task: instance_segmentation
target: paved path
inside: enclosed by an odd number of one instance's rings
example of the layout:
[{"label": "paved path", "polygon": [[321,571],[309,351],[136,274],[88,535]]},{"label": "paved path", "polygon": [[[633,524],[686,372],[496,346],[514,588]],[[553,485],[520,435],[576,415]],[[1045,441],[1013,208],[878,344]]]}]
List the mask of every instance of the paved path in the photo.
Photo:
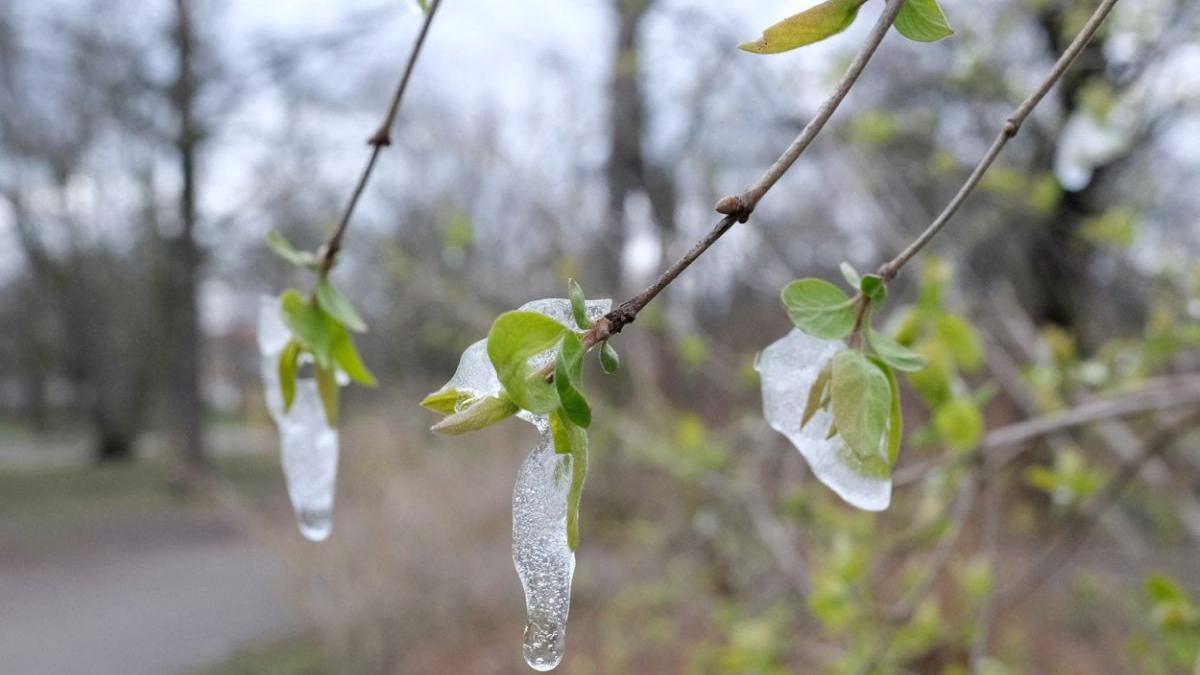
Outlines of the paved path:
[{"label": "paved path", "polygon": [[242,646],[292,635],[301,623],[288,599],[285,566],[279,555],[226,532],[202,536],[83,551],[61,558],[10,560],[0,566],[0,673],[18,675],[171,675],[218,664]]}]

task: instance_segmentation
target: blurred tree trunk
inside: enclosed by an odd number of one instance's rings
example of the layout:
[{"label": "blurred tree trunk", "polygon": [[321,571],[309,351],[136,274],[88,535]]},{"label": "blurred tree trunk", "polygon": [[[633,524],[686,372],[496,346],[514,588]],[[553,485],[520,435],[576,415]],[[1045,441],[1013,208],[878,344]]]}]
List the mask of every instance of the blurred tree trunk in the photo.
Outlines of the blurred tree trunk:
[{"label": "blurred tree trunk", "polygon": [[[1105,206],[1101,189],[1104,167],[1098,167],[1090,182],[1080,190],[1069,190],[1063,187],[1062,197],[1048,219],[1030,231],[1026,241],[1026,253],[1039,294],[1028,302],[1031,316],[1039,325],[1052,324],[1059,326],[1087,345],[1089,271],[1094,251],[1092,246],[1081,234],[1082,225],[1090,218],[1104,212]],[[1086,47],[1075,66],[1067,72],[1057,90],[1058,101],[1064,122],[1080,109],[1080,92],[1091,79],[1105,77],[1107,62],[1104,52],[1105,38],[1101,33]],[[1070,19],[1068,9],[1050,2],[1039,14],[1038,21],[1049,52],[1056,56],[1064,51],[1074,32],[1064,23]],[[1038,162],[1043,170],[1053,173],[1058,146],[1058,134],[1040,153]]]},{"label": "blurred tree trunk", "polygon": [[[617,14],[618,27],[614,53],[610,109],[610,153],[607,168],[608,216],[609,220],[603,245],[602,271],[606,292],[624,299],[624,270],[622,256],[627,240],[625,207],[629,197],[640,192],[648,199],[661,246],[660,265],[664,267],[671,261],[671,248],[677,229],[675,213],[677,200],[675,180],[669,169],[644,157],[643,147],[647,133],[645,122],[647,104],[640,79],[639,31],[655,0],[612,0]],[[670,331],[661,328],[653,332],[654,374],[661,391],[668,392],[677,381],[678,367]]]},{"label": "blurred tree trunk", "polygon": [[171,91],[170,103],[178,120],[178,134],[176,142],[181,179],[179,202],[180,232],[167,240],[168,257],[172,263],[163,275],[161,281],[164,287],[162,315],[167,320],[168,390],[172,437],[176,450],[190,469],[199,469],[205,462],[206,453],[203,423],[204,408],[201,387],[200,359],[201,343],[197,297],[200,268],[200,253],[195,240],[197,216],[196,193],[196,174],[197,154],[203,139],[195,118],[197,84],[194,71],[195,30],[192,21],[188,0],[175,0],[175,19],[174,36],[177,60],[177,76]]}]

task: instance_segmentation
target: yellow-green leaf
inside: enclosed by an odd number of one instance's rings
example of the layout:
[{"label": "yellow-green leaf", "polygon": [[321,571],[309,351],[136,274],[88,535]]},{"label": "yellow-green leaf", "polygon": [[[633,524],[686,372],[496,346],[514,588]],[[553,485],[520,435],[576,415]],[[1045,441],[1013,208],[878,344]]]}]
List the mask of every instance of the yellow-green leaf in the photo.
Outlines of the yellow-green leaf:
[{"label": "yellow-green leaf", "polygon": [[278,373],[285,413],[290,410],[295,398],[297,362],[300,351],[300,345],[294,340],[290,340],[280,355],[278,363]]},{"label": "yellow-green leaf", "polygon": [[855,349],[844,349],[834,356],[832,370],[832,403],[834,419],[840,436],[854,455],[863,460],[879,456],[880,443],[886,430],[891,409],[891,388],[884,372]]},{"label": "yellow-green leaf", "polygon": [[350,330],[358,332],[366,332],[367,328],[365,322],[347,299],[326,279],[321,279],[316,289],[316,299],[322,309],[336,321]]},{"label": "yellow-green leaf", "polygon": [[953,31],[936,0],[907,0],[897,16],[894,26],[903,36],[911,40],[922,42],[932,42],[940,40],[952,35]]},{"label": "yellow-green leaf", "polygon": [[855,19],[859,8],[866,0],[826,0],[826,1],[777,23],[764,30],[761,38],[755,42],[743,44],[739,48],[749,52],[761,54],[770,54],[783,52],[820,41],[845,30]]},{"label": "yellow-green leaf", "polygon": [[316,368],[316,381],[328,424],[332,427],[337,427],[339,416],[338,385],[336,381],[336,376],[333,370],[324,368],[318,364]]},{"label": "yellow-green leaf", "polygon": [[429,394],[420,404],[423,408],[445,415],[456,413],[461,405],[475,397],[471,394],[454,389],[447,389]]},{"label": "yellow-green leaf", "polygon": [[450,435],[460,435],[479,430],[503,420],[517,413],[520,409],[516,404],[506,397],[497,397],[490,396],[481,398],[461,411],[450,414],[431,428],[435,432]]}]

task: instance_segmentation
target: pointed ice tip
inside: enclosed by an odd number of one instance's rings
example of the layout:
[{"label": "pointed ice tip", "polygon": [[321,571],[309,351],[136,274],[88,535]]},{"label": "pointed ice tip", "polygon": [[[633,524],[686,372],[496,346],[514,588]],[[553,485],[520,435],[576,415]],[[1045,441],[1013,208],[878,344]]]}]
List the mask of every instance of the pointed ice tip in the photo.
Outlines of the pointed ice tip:
[{"label": "pointed ice tip", "polygon": [[305,538],[314,542],[320,542],[325,540],[330,536],[332,529],[332,513],[328,510],[301,509],[296,512],[298,529]]}]

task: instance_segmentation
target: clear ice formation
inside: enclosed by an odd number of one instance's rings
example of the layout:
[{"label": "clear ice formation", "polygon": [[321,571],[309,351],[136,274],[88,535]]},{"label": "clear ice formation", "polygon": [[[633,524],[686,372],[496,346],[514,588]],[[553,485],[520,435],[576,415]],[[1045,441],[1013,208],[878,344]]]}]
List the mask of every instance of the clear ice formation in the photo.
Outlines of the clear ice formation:
[{"label": "clear ice formation", "polygon": [[833,418],[829,410],[819,410],[802,430],[800,424],[810,390],[822,368],[834,354],[846,346],[840,341],[821,340],[794,329],[787,335],[768,346],[759,355],[755,365],[761,380],[765,418],[770,426],[788,438],[806,460],[816,477],[851,505],[869,511],[880,511],[889,507],[892,481],[864,475],[844,460],[845,449],[839,436],[826,439]]},{"label": "clear ice formation", "polygon": [[260,367],[268,411],[279,431],[281,442],[281,460],[289,497],[294,509],[301,534],[311,541],[323,541],[331,533],[339,451],[338,431],[328,425],[315,380],[311,378],[297,378],[295,396],[291,409],[285,413],[278,372],[278,359],[291,336],[284,323],[278,298],[263,296],[260,300],[258,327],[258,341],[261,359]]},{"label": "clear ice formation", "polygon": [[[571,456],[555,453],[546,418],[521,411],[518,416],[536,426],[540,434],[539,442],[520,466],[513,494],[513,561],[524,591],[527,609],[523,654],[528,665],[536,671],[549,671],[558,666],[565,652],[565,631],[570,605],[570,593],[576,557],[567,544],[566,529],[567,498],[571,480]],[[465,349],[453,378],[439,391],[454,389],[478,396],[496,395],[503,390],[487,354],[485,339]],[[568,299],[543,299],[525,303],[520,310],[542,313],[569,327],[575,327]],[[589,300],[585,309],[590,320],[599,319],[611,309],[611,300]],[[531,360],[536,365],[547,363],[556,356],[552,351]]]}]

